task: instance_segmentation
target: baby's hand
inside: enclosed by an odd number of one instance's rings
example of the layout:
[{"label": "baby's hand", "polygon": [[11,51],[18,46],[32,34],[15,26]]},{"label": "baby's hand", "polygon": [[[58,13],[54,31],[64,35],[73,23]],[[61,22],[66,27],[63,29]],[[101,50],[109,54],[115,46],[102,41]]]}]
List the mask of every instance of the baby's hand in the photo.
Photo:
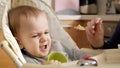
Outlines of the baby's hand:
[{"label": "baby's hand", "polygon": [[52,60],[47,64],[60,64],[62,63],[56,60]]},{"label": "baby's hand", "polygon": [[62,63],[56,60],[52,60],[48,62],[42,62],[43,65],[50,64],[60,64]]}]

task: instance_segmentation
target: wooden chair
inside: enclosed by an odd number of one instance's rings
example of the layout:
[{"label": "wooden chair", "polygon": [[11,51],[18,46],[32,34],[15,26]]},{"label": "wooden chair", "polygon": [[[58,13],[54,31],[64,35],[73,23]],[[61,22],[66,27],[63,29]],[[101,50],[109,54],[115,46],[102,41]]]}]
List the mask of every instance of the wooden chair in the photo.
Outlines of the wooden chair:
[{"label": "wooden chair", "polygon": [[[14,63],[12,59],[4,49],[3,45],[0,43],[0,68],[16,68],[16,64]],[[0,28],[0,42],[4,42],[2,41],[6,39],[3,38],[2,30]]]}]

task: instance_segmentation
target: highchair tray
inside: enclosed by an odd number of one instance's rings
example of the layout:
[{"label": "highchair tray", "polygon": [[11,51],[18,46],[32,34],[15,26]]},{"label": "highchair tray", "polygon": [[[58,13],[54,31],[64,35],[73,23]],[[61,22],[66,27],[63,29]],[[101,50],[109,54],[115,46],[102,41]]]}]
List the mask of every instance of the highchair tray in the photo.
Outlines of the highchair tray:
[{"label": "highchair tray", "polygon": [[[73,61],[66,63],[64,63],[56,65],[46,65],[32,64],[29,63],[23,64],[22,68],[67,68],[65,67],[72,68],[120,68],[120,49],[109,49],[105,50],[101,50],[104,51],[99,54],[92,57],[91,58],[95,59],[97,62],[98,63],[97,66],[81,66],[77,65],[78,59],[77,61]],[[98,49],[97,51],[99,51]]]}]

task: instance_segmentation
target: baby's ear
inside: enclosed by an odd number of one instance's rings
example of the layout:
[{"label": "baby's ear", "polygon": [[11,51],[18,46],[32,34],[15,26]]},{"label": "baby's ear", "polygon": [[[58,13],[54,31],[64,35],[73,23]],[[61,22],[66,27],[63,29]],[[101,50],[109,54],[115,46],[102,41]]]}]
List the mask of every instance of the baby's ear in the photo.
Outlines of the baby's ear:
[{"label": "baby's ear", "polygon": [[22,44],[21,43],[20,39],[17,37],[15,37],[16,40],[21,50],[22,49],[24,48]]}]

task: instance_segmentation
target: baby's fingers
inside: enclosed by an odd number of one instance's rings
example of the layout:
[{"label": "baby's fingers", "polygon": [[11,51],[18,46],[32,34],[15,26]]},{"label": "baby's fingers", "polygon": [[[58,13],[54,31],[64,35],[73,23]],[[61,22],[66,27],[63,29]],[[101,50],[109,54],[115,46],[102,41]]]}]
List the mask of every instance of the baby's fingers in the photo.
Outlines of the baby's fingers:
[{"label": "baby's fingers", "polygon": [[62,63],[56,60],[52,60],[48,63],[51,64],[59,64]]}]

